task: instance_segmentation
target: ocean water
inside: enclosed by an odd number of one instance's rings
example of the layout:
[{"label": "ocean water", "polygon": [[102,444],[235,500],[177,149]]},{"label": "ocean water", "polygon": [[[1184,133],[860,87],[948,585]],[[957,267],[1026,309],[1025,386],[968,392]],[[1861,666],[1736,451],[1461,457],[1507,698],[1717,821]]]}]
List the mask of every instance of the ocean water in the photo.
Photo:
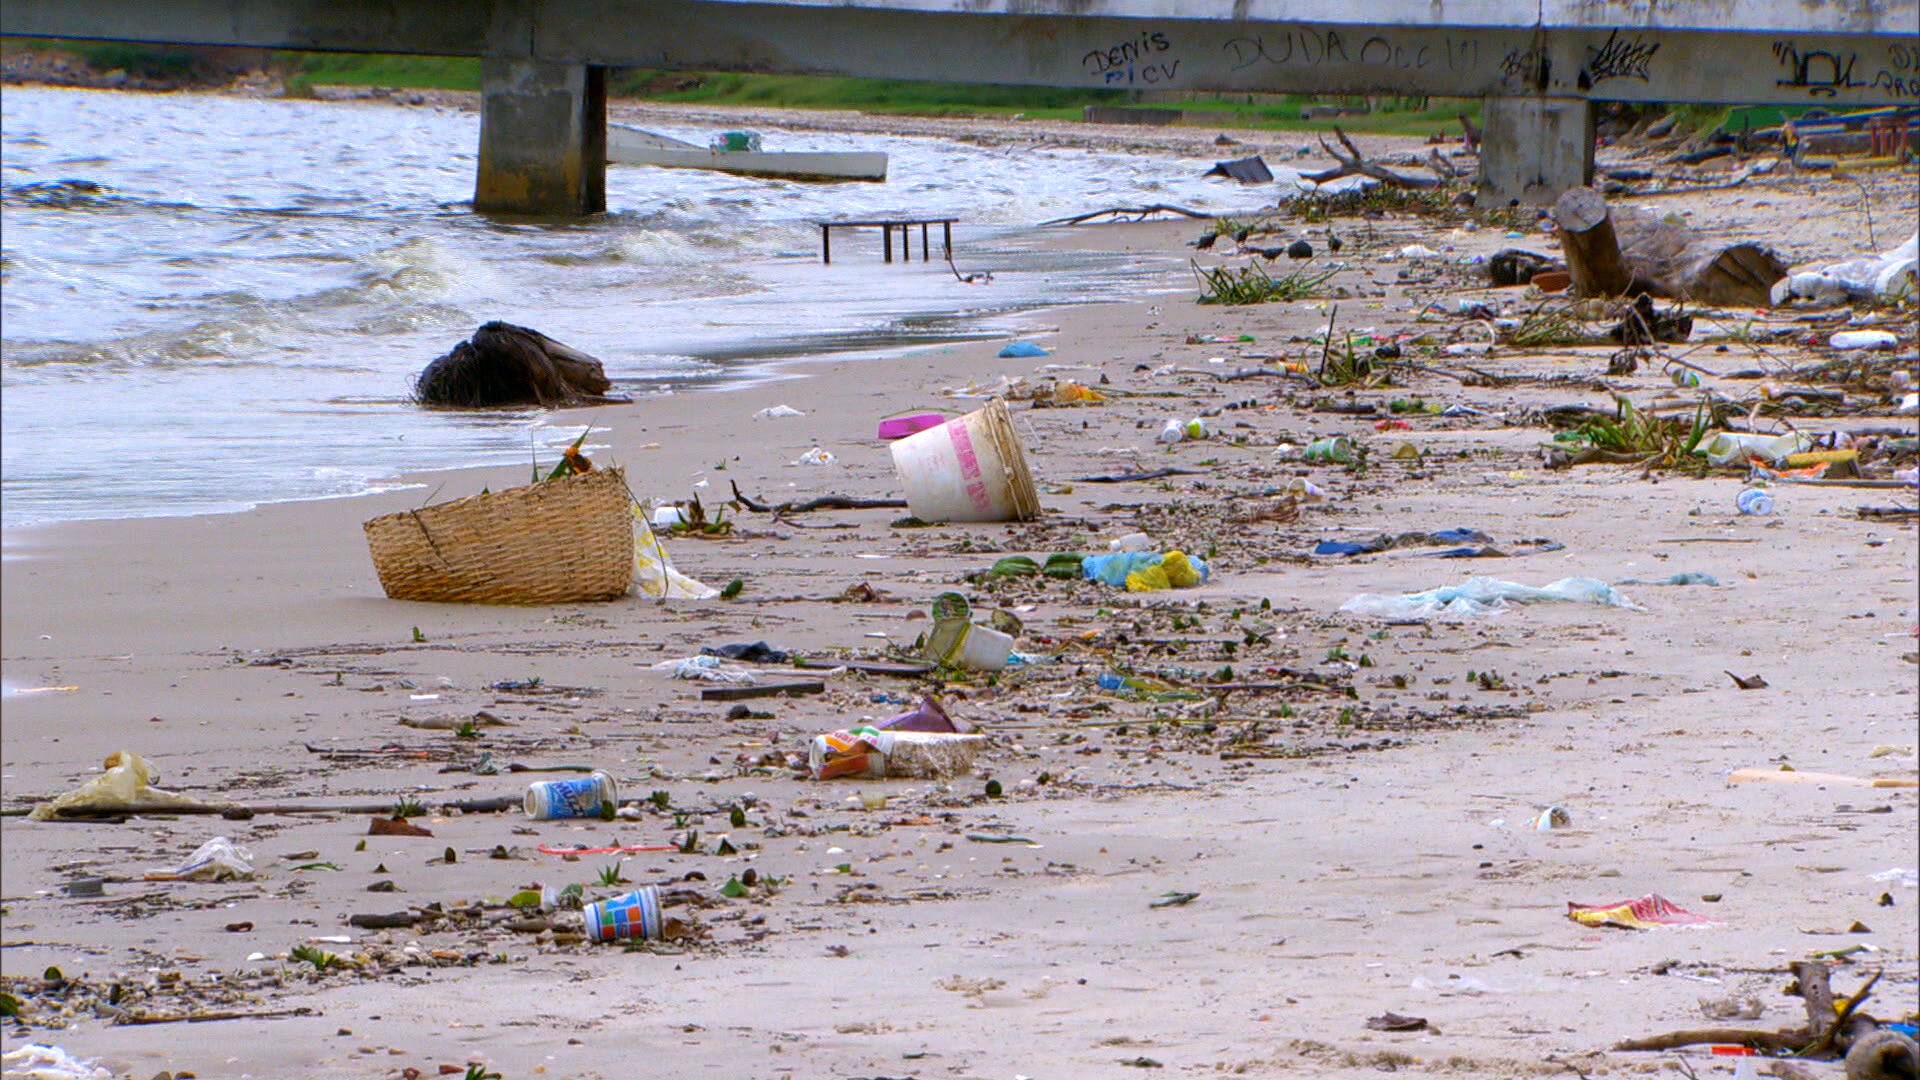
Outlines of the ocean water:
[{"label": "ocean water", "polygon": [[[577,434],[583,413],[425,411],[407,400],[418,370],[491,318],[529,325],[602,359],[618,391],[640,394],[724,387],[792,355],[869,354],[877,365],[912,344],[1013,333],[1017,313],[1048,304],[1111,299],[1185,285],[1179,260],[1051,251],[1035,242],[1037,222],[1110,205],[1162,201],[1216,210],[1248,206],[1255,196],[1198,178],[1209,162],[1147,155],[975,145],[899,137],[763,131],[768,149],[883,149],[892,156],[887,184],[804,184],[686,170],[610,167],[607,214],[574,223],[491,218],[469,210],[479,117],[455,109],[10,87],[0,102],[0,504],[6,527],[64,520],[222,512],[265,502],[363,493],[400,472],[521,461]],[[876,231],[835,237],[835,263],[820,264],[815,220],[904,210],[958,217],[955,259],[962,270],[991,269],[991,285],[964,285],[936,261],[882,264]],[[662,128],[661,132],[704,144],[708,131]]]}]

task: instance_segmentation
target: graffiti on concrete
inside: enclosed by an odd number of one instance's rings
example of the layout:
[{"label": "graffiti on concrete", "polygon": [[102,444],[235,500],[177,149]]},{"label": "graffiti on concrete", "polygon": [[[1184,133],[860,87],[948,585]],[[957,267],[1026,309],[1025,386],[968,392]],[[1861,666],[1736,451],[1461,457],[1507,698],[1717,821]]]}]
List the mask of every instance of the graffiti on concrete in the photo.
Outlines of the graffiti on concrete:
[{"label": "graffiti on concrete", "polygon": [[1843,57],[1838,53],[1817,49],[1803,52],[1791,42],[1780,40],[1773,43],[1773,53],[1779,64],[1787,69],[1788,77],[1777,80],[1775,85],[1786,88],[1805,89],[1811,97],[1833,97],[1841,90],[1856,89],[1866,85],[1854,78],[1853,72],[1859,55],[1849,52]]},{"label": "graffiti on concrete", "polygon": [[1406,43],[1378,33],[1364,38],[1336,30],[1291,29],[1279,32],[1239,36],[1229,39],[1221,48],[1230,56],[1232,71],[1260,65],[1291,67],[1350,64],[1405,71],[1442,70],[1451,72],[1470,71],[1480,66],[1480,42],[1474,38],[1446,36],[1438,42]]},{"label": "graffiti on concrete", "polygon": [[1587,63],[1578,78],[1580,89],[1589,89],[1610,79],[1622,78],[1636,79],[1642,82],[1649,82],[1649,64],[1662,45],[1636,36],[1624,37],[1616,28],[1601,46],[1587,46]]},{"label": "graffiti on concrete", "polygon": [[1172,43],[1163,31],[1143,31],[1134,38],[1087,52],[1081,60],[1083,70],[1108,85],[1153,84],[1173,81],[1181,61],[1165,56],[1172,48]]}]

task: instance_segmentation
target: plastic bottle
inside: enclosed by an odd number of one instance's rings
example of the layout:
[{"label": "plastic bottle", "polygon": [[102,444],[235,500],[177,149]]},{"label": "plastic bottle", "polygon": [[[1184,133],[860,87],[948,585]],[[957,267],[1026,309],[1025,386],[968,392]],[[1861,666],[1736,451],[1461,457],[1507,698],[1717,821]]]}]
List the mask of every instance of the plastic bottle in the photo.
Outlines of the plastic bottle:
[{"label": "plastic bottle", "polygon": [[1757,516],[1770,515],[1774,509],[1774,501],[1770,492],[1760,488],[1748,488],[1741,491],[1736,498],[1736,507],[1742,515]]},{"label": "plastic bottle", "polygon": [[1157,437],[1158,441],[1170,444],[1188,440],[1201,440],[1207,438],[1208,434],[1204,421],[1198,418],[1194,418],[1184,421],[1168,419]]},{"label": "plastic bottle", "polygon": [[1315,440],[1306,447],[1304,453],[1305,460],[1312,462],[1350,464],[1355,460],[1354,445],[1351,439],[1345,436]]}]

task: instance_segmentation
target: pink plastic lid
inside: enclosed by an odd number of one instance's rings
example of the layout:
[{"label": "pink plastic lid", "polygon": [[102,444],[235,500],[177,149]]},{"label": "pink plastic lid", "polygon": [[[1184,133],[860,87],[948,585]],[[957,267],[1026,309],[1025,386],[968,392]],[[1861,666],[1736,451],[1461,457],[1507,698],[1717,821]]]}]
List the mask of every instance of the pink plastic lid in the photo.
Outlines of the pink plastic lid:
[{"label": "pink plastic lid", "polygon": [[944,423],[950,418],[941,413],[921,413],[888,418],[879,422],[877,436],[881,440],[897,440]]}]

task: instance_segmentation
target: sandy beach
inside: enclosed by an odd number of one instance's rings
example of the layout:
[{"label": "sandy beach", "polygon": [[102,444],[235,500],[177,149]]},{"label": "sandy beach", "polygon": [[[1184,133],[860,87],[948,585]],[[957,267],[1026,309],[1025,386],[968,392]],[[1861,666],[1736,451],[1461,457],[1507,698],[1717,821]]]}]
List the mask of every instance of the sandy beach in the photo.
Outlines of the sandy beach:
[{"label": "sandy beach", "polygon": [[[526,482],[526,466],[422,474],[401,491],[216,515],[9,529],[0,616],[5,809],[18,812],[94,777],[114,750],[146,756],[161,788],[219,804],[424,805],[427,837],[367,835],[374,813],[141,816],[114,822],[4,820],[3,985],[22,1005],[4,1044],[55,1043],[122,1076],[389,1078],[481,1063],[505,1078],[724,1077],[1545,1076],[1735,1075],[1738,1057],[1612,1050],[1618,1041],[1708,1025],[1773,1030],[1805,1022],[1785,966],[1836,949],[1836,994],[1881,974],[1865,1011],[1895,1021],[1920,1010],[1920,805],[1913,785],[1920,728],[1920,538],[1914,519],[1862,516],[1859,507],[1913,505],[1913,489],[1777,483],[1770,516],[1737,513],[1742,474],[1598,463],[1549,468],[1545,412],[1567,404],[1691,414],[1700,391],[1676,387],[1660,360],[1684,355],[1708,390],[1751,405],[1753,427],[1913,437],[1886,389],[1887,356],[1914,357],[1913,307],[1871,316],[1900,341],[1866,378],[1797,383],[1786,370],[1833,357],[1823,342],[1854,313],[1698,309],[1691,342],[1655,349],[1633,374],[1607,374],[1614,344],[1443,352],[1480,334],[1463,299],[1515,317],[1553,301],[1521,288],[1491,289],[1467,258],[1512,246],[1557,253],[1540,231],[1394,213],[1284,223],[1333,275],[1309,299],[1244,307],[1198,305],[1194,290],[1025,316],[1045,358],[1000,359],[1001,341],[935,346],[868,360],[801,360],[754,384],[577,411],[596,464],[621,466],[641,498],[779,501],[902,494],[877,419],[913,409],[964,413],[1005,390],[1044,508],[1032,523],[901,527],[898,508],[776,515],[729,508],[730,536],[666,539],[678,569],[737,598],[522,608],[406,603],[383,597],[360,526],[377,515]],[[1911,169],[1862,172],[1864,188],[1780,170],[1726,190],[1631,199],[1728,239],[1763,239],[1797,265],[1872,251],[1860,203],[1869,200],[1881,249],[1904,240],[1918,217]],[[904,660],[946,591],[1017,616],[1024,663],[998,675],[810,673],[825,693],[729,704],[652,666],[744,641],[821,659]],[[797,770],[811,736],[892,715],[927,693],[988,736],[973,771],[953,778],[813,781]],[[685,936],[623,947],[520,924],[505,900],[522,889],[597,882],[615,862],[627,882],[660,886]],[[1094,552],[1135,531],[1210,562],[1201,587],[1134,594],[1090,581],[985,575],[1004,556]],[[1479,576],[1539,586],[1574,576],[1612,584],[1631,606],[1545,602],[1478,617],[1383,620],[1338,611],[1354,595],[1417,593]],[[442,810],[449,801],[520,795],[536,768],[579,764],[608,771],[640,819],[585,823]],[[1330,315],[1336,331],[1402,347],[1388,381],[1329,387],[1271,365],[1320,364]],[[1062,245],[1183,257],[1200,221],[1059,229]],[[1710,922],[1636,930],[1576,924],[1567,909],[1654,894]],[[144,881],[219,834],[251,850],[254,877],[215,883]],[[1316,557],[1318,542],[1476,529],[1505,557],[1434,558],[1432,544]],[[1775,382],[1846,388],[1831,416],[1764,411],[1756,369]],[[1341,434],[1367,449],[1363,466],[1309,463],[1299,448]],[[1039,408],[1031,391],[1065,379],[1096,388],[1104,403]],[[1103,672],[1162,678],[1188,691],[1162,699],[1097,686]],[[540,846],[685,845],[699,850],[556,857]],[[1786,768],[1841,780],[1732,783],[1734,770]],[[1162,424],[1193,417],[1211,437],[1163,445]],[[402,929],[360,929],[352,915],[413,915]],[[341,957],[329,971],[290,956],[303,945]],[[1425,1020],[1412,1031],[1369,1028],[1388,1013]],[[1223,240],[1201,265],[1247,265]],[[1711,574],[1717,585],[1647,584],[1681,573]],[[1174,474],[1130,483],[1085,478],[1163,469]],[[1323,502],[1287,498],[1296,478],[1325,491]],[[1410,398],[1463,411],[1392,413]],[[102,896],[68,895],[85,877],[104,878]],[[449,730],[484,711],[502,725]]]}]

